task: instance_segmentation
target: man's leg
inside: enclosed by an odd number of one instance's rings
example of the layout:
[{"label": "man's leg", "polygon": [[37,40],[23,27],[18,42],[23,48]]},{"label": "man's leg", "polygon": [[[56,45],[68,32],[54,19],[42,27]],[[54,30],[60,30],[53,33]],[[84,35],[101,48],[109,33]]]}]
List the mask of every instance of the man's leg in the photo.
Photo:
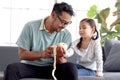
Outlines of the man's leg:
[{"label": "man's leg", "polygon": [[51,71],[52,73],[52,66],[50,67],[51,66],[44,67],[34,66],[21,63],[15,63],[8,65],[5,72],[4,76],[4,80],[18,80],[24,78],[52,78]]},{"label": "man's leg", "polygon": [[57,67],[56,72],[56,76],[58,80],[78,80],[78,76],[77,67],[72,63],[67,62],[69,63],[58,64]]}]

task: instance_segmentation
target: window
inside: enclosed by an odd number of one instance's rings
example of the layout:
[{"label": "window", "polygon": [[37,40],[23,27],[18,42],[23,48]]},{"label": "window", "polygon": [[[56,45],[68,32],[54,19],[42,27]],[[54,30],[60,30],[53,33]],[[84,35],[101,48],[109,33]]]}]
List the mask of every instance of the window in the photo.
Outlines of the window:
[{"label": "window", "polygon": [[[42,18],[46,16],[50,15],[52,7],[53,7],[54,1],[55,0],[0,0],[0,38],[0,46],[8,46],[6,45],[16,46],[16,44],[15,44],[24,26],[24,24],[28,22],[29,21]],[[106,7],[110,7],[114,10],[112,11],[116,10],[114,8],[113,2],[114,3],[117,1],[115,0],[73,0],[58,0],[58,2],[62,2],[63,1],[68,3],[72,5],[74,10],[76,14],[74,18],[73,16],[72,24],[67,27],[68,29],[72,34],[73,40],[74,40],[79,37],[78,31],[79,21],[84,18],[87,17],[86,14],[88,10],[91,5],[96,4],[98,7],[98,9],[102,9]],[[109,22],[113,19],[111,15],[111,19],[110,17]]]}]

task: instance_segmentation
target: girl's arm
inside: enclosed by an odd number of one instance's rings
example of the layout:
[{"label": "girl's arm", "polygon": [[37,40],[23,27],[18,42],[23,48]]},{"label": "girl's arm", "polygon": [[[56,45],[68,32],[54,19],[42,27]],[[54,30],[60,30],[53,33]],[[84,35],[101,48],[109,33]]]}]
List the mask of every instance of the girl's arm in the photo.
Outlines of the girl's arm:
[{"label": "girl's arm", "polygon": [[66,52],[65,57],[70,57],[74,54],[74,50],[71,46]]},{"label": "girl's arm", "polygon": [[94,47],[95,51],[95,55],[96,59],[97,69],[96,76],[100,77],[103,76],[103,61],[102,48],[99,40],[98,39],[95,43],[95,49]]}]

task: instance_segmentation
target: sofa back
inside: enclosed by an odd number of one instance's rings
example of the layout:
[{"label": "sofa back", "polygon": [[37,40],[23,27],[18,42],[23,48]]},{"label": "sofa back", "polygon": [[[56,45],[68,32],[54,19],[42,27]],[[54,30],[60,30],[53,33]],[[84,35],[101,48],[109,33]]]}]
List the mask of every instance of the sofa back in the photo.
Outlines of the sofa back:
[{"label": "sofa back", "polygon": [[[118,47],[120,46],[120,41],[118,40],[106,40],[104,46],[103,48],[102,46],[103,54],[104,68],[105,72],[107,68],[108,69],[111,69],[107,67],[111,67],[111,68],[115,69],[111,71],[115,71],[119,70],[120,72],[120,68],[118,70],[118,67],[120,66],[120,62],[119,64],[120,60],[119,56],[120,58],[119,54],[120,56],[120,50],[119,52],[120,47],[119,49]],[[18,47],[8,46],[0,46],[0,71],[1,71],[5,70],[7,65],[11,63],[18,62],[19,62],[18,51]],[[76,57],[73,55],[73,56],[69,58],[70,63],[71,62],[75,62]],[[115,47],[112,45],[116,45],[114,44],[118,44],[116,48],[114,49],[117,49],[118,48],[118,50],[111,49]],[[111,64],[112,62],[112,66],[108,64]],[[108,54],[110,53],[114,53],[112,54]],[[117,64],[115,64],[116,62]],[[116,65],[117,65],[118,65],[117,67]],[[109,58],[108,56],[109,55]],[[117,60],[114,60],[115,59]]]},{"label": "sofa back", "polygon": [[18,47],[8,46],[0,46],[0,71],[1,71],[5,70],[6,66],[11,63],[18,62],[19,61],[18,54]]},{"label": "sofa back", "polygon": [[106,57],[104,64],[103,69],[104,67],[104,71],[111,72],[120,72],[120,40],[110,39],[108,40],[106,40],[104,45],[105,55],[105,59]]}]

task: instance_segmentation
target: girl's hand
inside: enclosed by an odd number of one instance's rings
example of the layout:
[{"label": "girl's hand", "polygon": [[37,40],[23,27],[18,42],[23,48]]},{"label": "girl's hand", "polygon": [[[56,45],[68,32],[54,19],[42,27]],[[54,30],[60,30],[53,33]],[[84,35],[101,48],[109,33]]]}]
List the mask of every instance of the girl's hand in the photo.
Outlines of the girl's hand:
[{"label": "girl's hand", "polygon": [[62,57],[65,53],[66,52],[64,48],[62,46],[58,45],[57,46],[57,50],[56,48],[57,52],[56,50],[57,54],[56,53],[57,57]]},{"label": "girl's hand", "polygon": [[96,76],[99,77],[103,77],[103,72],[96,72]]},{"label": "girl's hand", "polygon": [[57,50],[56,48],[57,52],[57,56],[60,57],[64,56],[66,52],[67,48],[67,45],[65,43],[61,43],[57,45]]}]

